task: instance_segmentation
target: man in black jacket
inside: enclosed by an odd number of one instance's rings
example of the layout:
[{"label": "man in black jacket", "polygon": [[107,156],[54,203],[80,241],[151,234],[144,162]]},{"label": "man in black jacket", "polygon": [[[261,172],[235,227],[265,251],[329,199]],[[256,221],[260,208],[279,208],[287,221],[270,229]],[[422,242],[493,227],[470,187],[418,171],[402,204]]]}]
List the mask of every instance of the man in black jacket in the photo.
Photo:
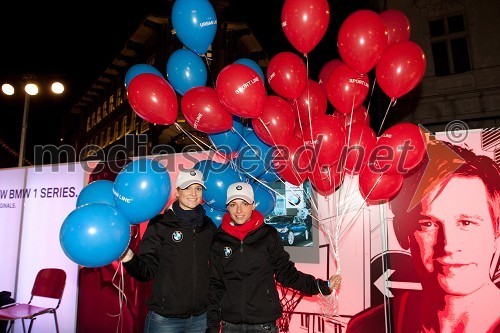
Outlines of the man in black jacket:
[{"label": "man in black jacket", "polygon": [[205,211],[201,204],[204,183],[202,173],[194,169],[180,171],[176,181],[176,193],[177,199],[164,214],[160,214],[150,221],[146,230],[140,246],[140,254],[135,255],[129,248],[122,259],[125,268],[130,275],[140,281],[146,281],[154,279],[151,296],[147,304],[150,311],[146,318],[144,333],[176,333],[180,332],[201,333],[206,332],[206,310],[208,295],[209,256],[211,243],[216,229],[215,225],[210,218],[205,215]]},{"label": "man in black jacket", "polygon": [[224,216],[215,238],[211,253],[211,265],[209,299],[209,305],[207,311],[208,333],[219,332],[221,325],[223,333],[266,332],[277,332],[276,321],[283,313],[275,283],[275,279],[283,285],[313,295],[320,293],[327,295],[340,287],[341,276],[336,275],[325,281],[298,271],[287,253],[275,228],[265,224],[263,215],[255,210],[254,195],[251,185],[239,181],[229,186],[226,201],[228,212]]}]

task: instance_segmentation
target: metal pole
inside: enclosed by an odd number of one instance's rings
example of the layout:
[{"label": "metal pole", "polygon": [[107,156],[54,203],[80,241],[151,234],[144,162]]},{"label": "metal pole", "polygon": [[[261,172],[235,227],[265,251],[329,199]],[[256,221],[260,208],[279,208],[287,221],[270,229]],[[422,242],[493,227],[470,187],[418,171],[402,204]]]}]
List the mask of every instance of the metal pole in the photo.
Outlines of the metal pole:
[{"label": "metal pole", "polygon": [[25,145],[26,137],[26,133],[28,118],[30,99],[30,95],[27,93],[25,93],[25,99],[23,117],[22,126],[21,137],[19,154],[18,167],[22,167],[23,166],[24,158]]}]

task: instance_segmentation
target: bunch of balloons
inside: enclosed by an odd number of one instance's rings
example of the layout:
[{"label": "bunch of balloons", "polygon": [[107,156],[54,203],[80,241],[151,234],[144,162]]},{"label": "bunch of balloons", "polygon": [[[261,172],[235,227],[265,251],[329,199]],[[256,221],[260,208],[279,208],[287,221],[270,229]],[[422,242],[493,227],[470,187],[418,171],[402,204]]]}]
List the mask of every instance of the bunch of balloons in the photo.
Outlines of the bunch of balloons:
[{"label": "bunch of balloons", "polygon": [[143,158],[128,163],[117,176],[114,182],[107,180],[96,180],[85,186],[79,194],[75,209],[65,219],[60,230],[60,244],[67,257],[77,264],[87,267],[101,267],[109,264],[121,257],[129,245],[131,235],[130,226],[149,220],[161,212],[168,200],[171,189],[170,177],[165,167],[159,162],[153,159]]},{"label": "bunch of balloons", "polygon": [[[228,113],[210,99],[213,95],[203,99],[199,96],[207,93],[203,89],[185,96],[192,89],[205,87],[207,80],[207,69],[200,55],[204,55],[213,41],[217,28],[217,18],[214,8],[208,0],[184,0],[174,2],[171,15],[173,27],[178,38],[183,43],[185,48],[174,51],[170,56],[166,65],[166,79],[159,70],[149,64],[138,64],[133,66],[126,72],[125,85],[130,106],[139,117],[151,123],[162,125],[170,125],[176,122],[179,106],[177,94],[183,96],[183,110],[189,123],[196,128],[201,123],[199,130],[214,132],[228,130],[228,122],[217,126],[205,126],[213,122],[213,118],[224,115],[226,120],[230,117]],[[200,103],[207,107],[207,111],[200,109]],[[205,114],[207,119],[200,120]]]},{"label": "bunch of balloons", "polygon": [[[138,114],[148,121],[163,124],[174,123],[177,112],[177,92],[181,97],[180,108],[187,122],[196,129],[207,134],[214,148],[225,157],[228,164],[240,176],[264,182],[281,180],[298,185],[309,179],[314,188],[322,195],[329,195],[342,184],[345,173],[366,177],[368,171],[362,172],[362,167],[371,164],[369,157],[373,150],[379,149],[375,132],[371,129],[368,111],[363,104],[368,96],[370,89],[369,72],[374,69],[377,81],[384,92],[393,100],[406,94],[419,83],[425,70],[425,56],[419,46],[410,41],[410,27],[408,19],[401,11],[390,9],[379,14],[370,10],[358,10],[349,15],[339,29],[337,44],[340,58],[328,61],[321,69],[318,82],[309,78],[307,66],[298,54],[291,52],[280,52],[271,58],[266,73],[252,59],[242,58],[225,66],[218,74],[214,88],[206,86],[207,77],[206,68],[201,59],[214,39],[217,19],[209,0],[183,0],[175,2],[172,11],[172,21],[176,34],[185,47],[176,51],[170,56],[166,67],[168,82],[158,73],[146,67],[131,73],[126,83],[131,105]],[[330,10],[327,0],[285,0],[280,17],[284,34],[297,51],[305,56],[316,47],[328,29]],[[224,209],[211,194],[207,193],[206,204],[215,209]],[[329,102],[335,110],[333,115],[325,114]],[[246,127],[242,125],[245,119],[251,124]],[[218,184],[225,183],[216,177]]]}]

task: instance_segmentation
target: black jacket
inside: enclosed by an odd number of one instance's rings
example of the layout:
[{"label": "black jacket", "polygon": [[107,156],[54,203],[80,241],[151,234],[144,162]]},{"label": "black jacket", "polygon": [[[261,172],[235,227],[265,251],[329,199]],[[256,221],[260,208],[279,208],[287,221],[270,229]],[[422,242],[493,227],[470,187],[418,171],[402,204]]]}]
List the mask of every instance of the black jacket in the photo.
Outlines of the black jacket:
[{"label": "black jacket", "polygon": [[237,324],[241,323],[260,324],[274,321],[282,316],[282,308],[275,283],[275,279],[284,286],[290,287],[309,295],[314,295],[320,292],[318,286],[323,294],[330,294],[327,281],[321,280],[297,270],[289,255],[284,249],[282,242],[275,228],[265,224],[251,232],[241,241],[235,237],[228,234],[219,227],[212,246],[211,259],[209,302],[207,313],[208,332],[218,332],[219,325],[221,320]]},{"label": "black jacket", "polygon": [[154,278],[151,296],[147,304],[149,309],[165,317],[187,318],[193,315],[199,315],[205,312],[208,300],[209,272],[209,256],[211,243],[216,230],[215,225],[209,217],[204,216],[202,226],[194,226],[189,222],[181,221],[170,208],[165,214],[161,214],[150,221],[140,245],[140,254],[136,255],[128,262],[124,263],[124,267],[130,275],[140,281],[147,281]]}]

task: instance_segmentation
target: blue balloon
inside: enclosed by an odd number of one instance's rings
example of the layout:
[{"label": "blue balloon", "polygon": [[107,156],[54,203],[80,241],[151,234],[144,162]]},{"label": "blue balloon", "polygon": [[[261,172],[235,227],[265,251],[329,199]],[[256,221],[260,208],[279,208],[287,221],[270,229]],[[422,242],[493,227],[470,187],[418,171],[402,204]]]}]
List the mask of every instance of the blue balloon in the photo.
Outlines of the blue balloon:
[{"label": "blue balloon", "polygon": [[263,82],[266,82],[264,74],[260,66],[254,61],[250,59],[246,58],[241,58],[233,62],[236,64],[242,64],[247,66],[253,69],[261,78]]},{"label": "blue balloon", "polygon": [[188,48],[198,54],[205,54],[213,41],[217,30],[217,19],[215,11],[211,3],[207,0],[183,0],[175,2],[172,8],[172,24],[180,41]]},{"label": "blue balloon", "polygon": [[187,49],[178,49],[172,53],[167,62],[166,69],[168,82],[169,81],[172,86],[180,95],[184,95],[188,90],[192,88],[206,85],[207,75],[206,67],[202,59],[198,55]]},{"label": "blue balloon", "polygon": [[264,173],[267,170],[271,168],[272,160],[274,149],[273,147],[263,142],[256,134],[253,130],[246,132],[245,141],[242,140],[238,149],[238,155],[236,159],[236,162],[242,173],[250,175],[254,177],[258,177]]},{"label": "blue balloon", "polygon": [[221,153],[229,155],[237,150],[242,140],[241,138],[243,135],[243,125],[241,122],[241,118],[233,115],[233,122],[232,129],[224,132],[213,134],[208,135],[209,139],[216,149]]},{"label": "blue balloon", "polygon": [[256,208],[262,215],[267,216],[273,212],[276,204],[276,194],[271,190],[265,186],[266,184],[265,182],[261,183],[257,182],[252,182],[251,185],[254,191],[254,197]]},{"label": "blue balloon", "polygon": [[60,243],[63,251],[70,260],[82,266],[89,267],[101,267],[109,264],[121,257],[127,248],[131,237],[130,225],[127,219],[120,213],[116,207],[101,203],[92,203],[80,207],[72,211],[66,218],[61,227],[59,235]]},{"label": "blue balloon", "polygon": [[114,206],[115,205],[113,192],[114,182],[107,180],[97,180],[87,184],[80,192],[76,204],[76,208],[80,207],[87,204],[94,203],[102,203]]},{"label": "blue balloon", "polygon": [[[229,164],[225,164],[208,160],[203,160],[195,164],[194,168],[201,171],[203,174],[206,188],[203,192],[203,198],[206,204],[221,211],[226,210],[226,198],[227,188],[232,184],[236,182],[240,182],[241,180],[240,174]],[[186,1],[188,0],[181,0]]]},{"label": "blue balloon", "polygon": [[126,73],[125,78],[125,88],[127,88],[128,87],[131,80],[138,75],[146,73],[149,73],[157,75],[163,78],[162,74],[159,70],[152,66],[147,64],[136,64],[129,68]]},{"label": "blue balloon", "polygon": [[206,215],[214,222],[217,227],[219,227],[222,222],[223,215],[228,211],[226,210],[222,211],[214,208],[210,206],[205,203],[202,204],[206,212]]},{"label": "blue balloon", "polygon": [[153,159],[142,158],[133,161],[128,164],[120,172],[115,179],[113,192],[115,197],[115,205],[124,216],[128,219],[131,224],[137,224],[149,220],[161,212],[167,202],[170,195],[171,187],[171,183],[169,175],[165,167],[160,163]]}]

